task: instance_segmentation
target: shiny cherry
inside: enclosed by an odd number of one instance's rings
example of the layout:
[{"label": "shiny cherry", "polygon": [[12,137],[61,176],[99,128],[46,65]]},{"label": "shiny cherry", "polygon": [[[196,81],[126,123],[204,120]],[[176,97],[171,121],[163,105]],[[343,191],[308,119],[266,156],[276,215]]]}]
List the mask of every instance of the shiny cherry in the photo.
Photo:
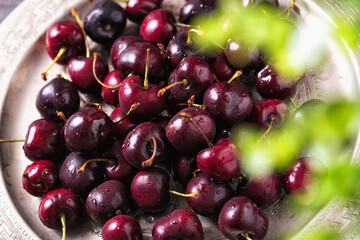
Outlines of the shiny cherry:
[{"label": "shiny cherry", "polygon": [[133,199],[140,208],[145,211],[150,212],[161,212],[165,210],[168,205],[170,197],[169,188],[170,177],[168,173],[164,170],[160,168],[153,168],[149,169],[142,170],[136,174],[131,184],[131,195]]},{"label": "shiny cherry", "polygon": [[220,140],[212,147],[202,150],[197,156],[196,162],[201,172],[209,176],[215,180],[220,181],[226,181],[230,180],[235,177],[239,174],[242,168],[241,161],[240,157],[235,145],[231,142],[229,138],[224,138]]},{"label": "shiny cherry", "polygon": [[22,182],[23,188],[30,194],[34,196],[41,196],[58,187],[58,169],[54,162],[47,160],[39,160],[27,166],[23,173]]},{"label": "shiny cherry", "polygon": [[193,177],[193,172],[197,169],[196,160],[196,156],[191,155],[187,155],[183,153],[179,152],[173,155],[175,156],[171,156],[172,162],[172,169],[173,175],[175,180],[179,181],[185,187],[188,183]]},{"label": "shiny cherry", "polygon": [[161,4],[164,0],[128,0],[126,7],[126,13],[128,18],[132,21],[137,23],[141,23],[148,14],[153,11],[159,8],[160,8]]},{"label": "shiny cherry", "polygon": [[63,122],[63,120],[58,117],[57,112],[62,112],[66,118],[68,118],[79,109],[80,103],[80,99],[77,87],[71,82],[60,76],[49,81],[46,85],[41,88],[37,95],[36,100],[36,107],[39,113],[45,118],[53,120],[59,122],[59,121]]},{"label": "shiny cherry", "polygon": [[118,213],[124,214],[129,211],[130,193],[128,189],[122,182],[115,180],[108,180],[98,186],[91,191],[88,196],[86,200],[86,210],[91,220],[98,224],[104,224],[108,220],[113,217]]},{"label": "shiny cherry", "polygon": [[195,191],[199,191],[199,195],[195,197],[190,197],[186,198],[188,206],[192,209],[198,214],[205,216],[211,216],[216,217],[219,213],[224,204],[234,196],[234,192],[228,183],[217,182],[212,179],[206,175],[201,173],[194,178],[190,180],[187,186],[186,191],[187,194],[191,194]]},{"label": "shiny cherry", "polygon": [[122,51],[130,45],[135,42],[141,42],[143,41],[141,37],[135,36],[120,36],[120,37],[116,39],[112,45],[110,53],[110,59],[112,64],[116,69],[116,66],[118,58]]},{"label": "shiny cherry", "polygon": [[184,208],[182,209],[177,209],[172,212],[167,216],[158,219],[153,228],[152,234],[153,240],[171,240],[175,239],[192,240],[204,240],[204,234],[202,225],[198,217],[189,209]]},{"label": "shiny cherry", "polygon": [[211,70],[216,77],[219,81],[227,81],[234,75],[235,71],[233,67],[231,65],[226,58],[226,57],[223,52],[219,52],[221,53],[217,53],[212,57],[208,60]]},{"label": "shiny cherry", "polygon": [[228,201],[223,207],[219,215],[218,221],[221,232],[229,239],[246,239],[259,240],[263,239],[266,235],[268,229],[269,223],[267,218],[265,214],[249,199],[245,197],[235,197]]},{"label": "shiny cherry", "polygon": [[29,126],[27,131],[23,148],[26,157],[32,161],[43,160],[55,160],[62,155],[65,148],[65,145],[63,128],[59,126],[56,122],[46,119],[39,119],[32,122]]},{"label": "shiny cherry", "polygon": [[125,11],[119,4],[114,1],[110,0],[103,0],[96,3],[93,8],[88,11],[83,20],[84,24],[84,28],[88,36],[93,40],[99,43],[104,44],[110,44],[118,37],[122,34],[125,28],[126,22],[126,15]]},{"label": "shiny cherry", "polygon": [[214,10],[216,6],[217,0],[189,0],[180,8],[179,13],[179,21],[183,23],[189,23],[193,17],[198,15],[214,11]]},{"label": "shiny cherry", "polygon": [[125,215],[120,215],[113,217],[107,221],[104,225],[102,229],[102,239],[105,240],[141,240],[143,239],[142,234],[142,230],[140,225],[133,217]]},{"label": "shiny cherry", "polygon": [[289,193],[297,193],[305,191],[306,189],[309,185],[311,181],[312,177],[312,170],[310,165],[309,158],[299,158],[296,162],[292,164],[284,175],[283,178],[284,189]]},{"label": "shiny cherry", "polygon": [[225,54],[227,60],[235,69],[242,70],[245,72],[248,72],[258,67],[260,60],[260,54],[257,48],[253,46],[246,44],[243,43],[238,40],[234,39],[229,39],[226,45]]},{"label": "shiny cherry", "polygon": [[115,108],[110,115],[110,119],[112,120],[115,125],[114,124],[113,132],[114,136],[118,139],[124,139],[129,132],[137,125],[131,118],[131,116],[124,118],[126,115],[120,107],[121,106],[119,106]]},{"label": "shiny cherry", "polygon": [[[119,87],[117,88],[110,88],[103,86],[101,91],[101,95],[105,103],[107,103],[111,105],[116,106],[119,104],[118,97]],[[115,69],[108,74],[103,81],[104,85],[112,87],[118,86],[124,79],[124,78],[120,73],[119,71]]]},{"label": "shiny cherry", "polygon": [[253,107],[249,116],[246,120],[260,127],[267,127],[273,122],[272,126],[281,126],[283,123],[288,113],[288,108],[286,104],[282,101],[278,99],[269,99],[253,103]]}]

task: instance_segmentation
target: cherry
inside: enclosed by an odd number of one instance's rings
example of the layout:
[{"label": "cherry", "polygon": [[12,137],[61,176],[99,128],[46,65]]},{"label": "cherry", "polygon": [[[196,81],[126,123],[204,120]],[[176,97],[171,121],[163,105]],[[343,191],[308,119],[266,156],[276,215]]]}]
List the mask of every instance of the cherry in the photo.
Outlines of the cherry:
[{"label": "cherry", "polygon": [[86,210],[89,216],[95,223],[100,224],[104,224],[108,220],[113,217],[119,212],[123,214],[129,211],[130,193],[125,185],[119,181],[115,180],[108,180],[98,186],[91,191],[88,196],[86,200]]},{"label": "cherry", "polygon": [[102,158],[111,160],[109,161],[111,162],[101,163],[102,169],[106,178],[110,180],[116,180],[120,181],[124,183],[130,183],[135,174],[136,174],[137,170],[128,163],[123,155],[122,148],[122,141],[116,140],[106,148],[102,154]]},{"label": "cherry", "polygon": [[24,189],[30,194],[34,196],[41,196],[58,187],[58,170],[54,162],[47,160],[39,160],[27,166],[23,173],[22,184]]},{"label": "cherry", "polygon": [[66,233],[66,228],[76,227],[81,217],[82,207],[82,203],[78,198],[72,191],[65,189],[57,189],[49,192],[41,199],[38,211],[38,214],[41,221],[46,227],[53,229],[58,229],[62,228],[63,234],[63,239],[65,239]]},{"label": "cherry", "polygon": [[80,195],[85,196],[95,187],[101,183],[104,179],[103,175],[100,169],[96,163],[91,163],[91,165],[87,167],[82,173],[77,171],[86,163],[87,159],[75,153],[70,153],[66,158],[62,164],[59,173],[59,177],[61,182],[63,186],[71,190]]},{"label": "cherry", "polygon": [[168,173],[164,170],[160,168],[143,169],[135,175],[131,184],[131,195],[133,199],[142,210],[149,212],[161,212],[165,210],[168,204],[170,198],[169,187],[170,177]]},{"label": "cherry", "polygon": [[[46,33],[46,49],[49,55],[53,60],[58,56],[57,63],[65,65],[72,57],[78,56],[85,55],[85,43],[84,36],[82,30],[78,24],[74,21],[70,20],[59,20],[53,24],[49,27]],[[63,53],[59,56],[61,48]]]},{"label": "cherry", "polygon": [[79,94],[77,88],[74,84],[60,76],[59,76],[49,81],[45,86],[41,88],[37,95],[36,102],[36,107],[41,116],[45,118],[50,119],[57,122],[61,120],[58,116],[57,112],[62,112],[67,119],[69,117],[78,110],[80,105],[80,101]]},{"label": "cherry", "polygon": [[296,107],[296,109],[293,115],[293,118],[297,121],[306,121],[306,113],[311,111],[315,108],[322,107],[320,106],[325,106],[326,104],[325,102],[319,99],[311,99],[303,103],[300,107]]},{"label": "cherry", "polygon": [[122,148],[124,156],[128,163],[132,166],[138,169],[141,169],[155,165],[164,159],[168,150],[168,144],[165,131],[160,125],[155,123],[150,122],[146,122],[136,126],[126,137],[123,144]]},{"label": "cherry", "polygon": [[214,11],[217,1],[218,0],[189,0],[180,8],[179,13],[179,21],[183,23],[189,23],[193,17],[197,15]]},{"label": "cherry", "polygon": [[148,14],[156,9],[160,8],[161,4],[163,0],[130,0],[127,2],[126,9],[126,13],[128,18],[132,21],[137,23],[141,23]]},{"label": "cherry", "polygon": [[170,121],[166,129],[166,135],[169,141],[173,147],[180,151],[188,153],[195,153],[202,149],[208,145],[212,145],[210,141],[214,140],[215,134],[215,123],[213,117],[207,112],[203,110],[194,107],[190,107],[182,110],[175,115]]},{"label": "cherry", "polygon": [[[94,57],[86,57],[78,56],[71,59],[70,60],[67,65],[67,71],[72,81],[77,87],[81,92],[88,93],[99,93],[101,89],[101,85],[97,81],[93,73]],[[99,56],[98,55],[95,64],[95,71],[96,75],[100,81],[103,81],[109,72],[107,63],[104,59]]]},{"label": "cherry", "polygon": [[255,73],[255,85],[258,92],[262,97],[269,99],[269,98],[284,99],[291,97],[295,93],[295,89],[297,81],[282,78],[282,77],[278,76],[273,67],[266,65],[265,67],[258,69]]},{"label": "cherry", "polygon": [[226,181],[230,180],[240,173],[241,169],[242,169],[240,157],[235,145],[231,142],[229,138],[224,138],[220,140],[212,147],[202,150],[197,156],[196,162],[201,172],[209,176],[215,180],[220,181]]},{"label": "cherry", "polygon": [[152,234],[153,240],[171,240],[175,239],[190,240],[204,240],[204,235],[202,225],[198,217],[189,209],[184,208],[182,209],[177,209],[172,212],[167,216],[158,219],[153,228]]},{"label": "cherry", "polygon": [[[250,114],[252,107],[252,100],[248,92],[246,87],[240,82],[235,80],[231,80],[228,82],[217,82],[211,85],[207,90],[204,95],[204,99],[203,101],[212,115],[216,118],[215,119],[223,123],[230,124],[234,124],[239,122],[245,119]],[[238,74],[234,76],[238,76]]]},{"label": "cherry", "polygon": [[244,72],[248,72],[258,67],[260,60],[260,54],[257,48],[248,44],[244,43],[241,42],[235,39],[229,39],[226,45],[225,52],[225,56],[228,61],[234,68],[243,70]]},{"label": "cherry", "polygon": [[39,119],[34,121],[29,125],[28,130],[26,134],[25,141],[23,147],[24,152],[27,158],[33,161],[42,160],[54,160],[58,158],[62,154],[65,147],[64,135],[63,130],[57,123],[51,120],[45,119]]},{"label": "cherry", "polygon": [[196,56],[188,56],[183,59],[176,68],[171,74],[168,81],[168,86],[166,89],[170,88],[171,94],[173,95],[176,102],[186,102],[193,94],[196,97],[202,97],[207,88],[212,84],[213,80],[213,76],[211,72],[210,68],[206,61],[200,57]]},{"label": "cherry", "polygon": [[116,70],[111,71],[105,78],[103,84],[107,85],[102,87],[101,95],[105,103],[107,103],[111,105],[116,106],[119,104],[118,98],[119,92],[119,87],[117,88],[112,88],[106,87],[109,86],[114,87],[119,85],[124,79],[124,78],[120,73],[119,71],[115,69]]},{"label": "cherry", "polygon": [[187,186],[186,191],[187,194],[192,193],[200,188],[199,195],[194,197],[190,197],[186,199],[188,206],[192,209],[197,213],[204,216],[211,216],[216,217],[225,203],[229,200],[234,196],[234,192],[230,186],[226,183],[216,182],[212,179],[204,174],[199,174],[194,178],[190,180]]},{"label": "cherry", "polygon": [[248,181],[242,182],[239,183],[236,191],[239,196],[244,196],[250,198],[254,202],[260,207],[264,207],[264,208],[268,207],[272,205],[280,199],[281,189],[282,191],[282,186],[280,178],[277,174],[273,173],[269,173],[264,175],[251,177]]},{"label": "cherry", "polygon": [[231,65],[226,58],[225,54],[222,52],[218,52],[220,53],[216,53],[215,56],[211,57],[208,61],[209,64],[212,72],[216,77],[219,81],[227,81],[235,74],[235,70],[234,69]]},{"label": "cherry", "polygon": [[120,36],[120,37],[116,39],[112,45],[110,53],[110,58],[113,65],[116,69],[118,58],[122,51],[130,45],[135,42],[140,42],[144,41],[140,38],[142,37],[134,36]]},{"label": "cherry", "polygon": [[254,203],[249,199],[245,197],[235,197],[228,201],[223,207],[220,212],[218,221],[221,232],[229,239],[246,239],[259,240],[264,239],[267,232],[269,223],[267,217],[263,212],[259,210],[255,203]]},{"label": "cherry", "polygon": [[120,215],[113,217],[106,222],[102,229],[102,239],[105,240],[142,240],[142,232],[140,224],[136,221],[133,217],[125,215]]},{"label": "cherry", "polygon": [[71,150],[78,153],[83,154],[92,154],[96,151],[99,151],[111,138],[113,130],[113,123],[111,119],[101,110],[96,107],[92,106],[86,106],[86,107],[73,114],[67,121],[64,127],[64,133],[66,146]]},{"label": "cherry", "polygon": [[111,44],[118,37],[122,34],[125,28],[126,22],[126,14],[124,9],[120,5],[115,2],[111,0],[103,0],[96,3],[90,11],[86,15],[84,18],[84,28],[89,37],[96,42],[103,44]]},{"label": "cherry", "polygon": [[297,193],[305,191],[309,184],[310,184],[312,177],[312,170],[310,166],[309,159],[310,158],[299,158],[296,162],[292,164],[284,175],[283,179],[284,189],[289,193]]},{"label": "cherry", "polygon": [[282,101],[278,99],[268,99],[266,100],[265,100],[254,103],[250,115],[247,119],[250,122],[255,124],[260,127],[269,127],[270,125],[275,126],[281,126],[283,123],[287,114],[288,114],[288,108],[286,104]]},{"label": "cherry", "polygon": [[167,78],[166,75],[167,73],[165,63],[161,54],[157,48],[152,44],[145,42],[134,42],[122,51],[118,58],[117,63],[117,68],[123,76],[127,76],[131,73],[143,77],[145,76],[145,72],[147,59],[147,49],[150,49],[149,56],[149,64],[148,75],[149,81],[153,83],[157,83]]},{"label": "cherry", "polygon": [[129,132],[137,125],[131,118],[132,117],[125,117],[127,116],[122,110],[120,107],[121,106],[119,106],[115,108],[110,115],[110,119],[112,120],[115,125],[113,129],[114,136],[119,139],[124,139]]},{"label": "cherry", "polygon": [[180,182],[183,186],[186,186],[193,176],[193,172],[197,169],[196,161],[196,157],[192,155],[188,156],[183,153],[179,152],[178,152],[173,156],[171,157],[172,161],[172,170],[174,178],[175,179]]},{"label": "cherry", "polygon": [[160,43],[167,44],[176,33],[176,28],[174,25],[175,20],[173,15],[171,11],[163,9],[156,9],[148,14],[144,19],[141,24],[140,29],[140,34],[143,39],[148,42],[155,44]]}]

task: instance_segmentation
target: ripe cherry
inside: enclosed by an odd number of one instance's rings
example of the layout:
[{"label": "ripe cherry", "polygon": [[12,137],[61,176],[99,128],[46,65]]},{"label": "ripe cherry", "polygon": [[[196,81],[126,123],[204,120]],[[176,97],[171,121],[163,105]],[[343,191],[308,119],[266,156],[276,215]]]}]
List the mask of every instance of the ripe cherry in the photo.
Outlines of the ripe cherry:
[{"label": "ripe cherry", "polygon": [[312,176],[312,170],[310,165],[309,158],[299,158],[296,162],[292,164],[284,175],[283,179],[284,189],[289,193],[297,193],[304,192],[311,182]]},{"label": "ripe cherry", "polygon": [[113,217],[106,222],[102,229],[102,239],[105,240],[142,240],[142,230],[140,225],[133,217],[125,215],[119,215],[114,217]]},{"label": "ripe cherry", "polygon": [[141,42],[143,41],[141,37],[135,36],[120,36],[120,37],[116,39],[112,45],[110,53],[110,58],[113,65],[116,69],[116,66],[118,58],[122,51],[130,45],[135,42]]},{"label": "ripe cherry", "polygon": [[201,14],[210,12],[214,11],[214,10],[216,6],[217,0],[189,0],[180,8],[179,13],[179,21],[183,23],[189,23],[193,17],[198,15]]},{"label": "ripe cherry", "polygon": [[225,53],[226,58],[229,63],[236,69],[240,69],[244,71],[244,72],[248,72],[258,67],[260,60],[260,54],[257,48],[248,44],[242,42],[235,39],[229,39],[226,46]]},{"label": "ripe cherry", "polygon": [[288,113],[288,108],[286,104],[282,101],[278,99],[268,99],[266,100],[261,101],[253,103],[253,107],[249,116],[246,121],[248,121],[255,124],[260,127],[269,127],[270,125],[275,126],[281,126],[283,123]]},{"label": "ripe cherry", "polygon": [[212,57],[208,60],[211,70],[216,77],[219,81],[227,81],[235,74],[235,70],[234,69],[231,65],[226,58],[225,54],[222,52],[218,52],[220,53],[216,53],[215,56]]},{"label": "ripe cherry", "polygon": [[137,23],[141,23],[143,20],[148,14],[156,9],[160,8],[161,4],[163,0],[128,0],[126,7],[126,13],[128,18],[132,21]]},{"label": "ripe cherry", "polygon": [[127,117],[126,113],[124,113],[122,109],[119,106],[115,108],[110,115],[110,119],[113,121],[114,125],[113,132],[114,130],[114,136],[118,139],[124,139],[129,132],[137,125],[131,118],[130,116]]},{"label": "ripe cherry", "polygon": [[[124,80],[124,77],[121,75],[119,71],[115,69],[116,70],[111,71],[105,78],[103,83],[105,86],[103,86],[101,91],[101,95],[105,103],[107,103],[111,105],[116,106],[119,104],[118,97],[119,91],[119,87],[115,88],[117,86]],[[106,86],[108,86],[112,87],[110,88]]]},{"label": "ripe cherry", "polygon": [[196,156],[191,155],[187,155],[181,152],[178,152],[171,157],[172,161],[172,170],[174,177],[174,179],[178,181],[185,187],[188,183],[193,177],[193,172],[197,169],[196,160]]}]

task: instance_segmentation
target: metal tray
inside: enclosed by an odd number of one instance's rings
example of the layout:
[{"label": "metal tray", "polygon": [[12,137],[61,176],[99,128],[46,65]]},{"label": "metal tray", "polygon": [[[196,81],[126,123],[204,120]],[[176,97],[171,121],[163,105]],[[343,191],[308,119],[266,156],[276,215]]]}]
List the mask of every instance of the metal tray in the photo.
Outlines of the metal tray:
[{"label": "metal tray", "polygon": [[[25,137],[28,125],[40,116],[35,107],[35,98],[38,91],[45,83],[40,79],[40,74],[50,61],[45,49],[45,31],[55,20],[69,16],[70,7],[76,7],[82,15],[93,4],[82,0],[54,0],[50,1],[36,0],[26,0],[0,25],[0,138],[12,139]],[[22,189],[21,178],[22,173],[26,166],[31,163],[23,154],[22,143],[2,143],[0,147],[0,239],[61,239],[61,232],[45,228],[38,218],[37,211],[40,199],[31,196]],[[310,212],[296,213],[288,209],[286,197],[266,211],[270,221],[269,231],[265,239],[277,239],[288,230],[298,230],[298,239],[309,239],[306,234],[314,227],[324,225],[338,230],[345,239],[360,239],[360,221],[358,221],[360,212],[360,193],[355,204],[341,200],[335,200],[323,209],[316,213]],[[320,71],[310,69],[299,85],[296,92],[295,101],[299,104],[311,98],[325,98],[336,95],[354,97],[359,95],[359,68],[360,58],[350,53],[346,54],[329,38],[328,47],[330,54],[330,64]],[[329,0],[298,0],[302,20],[307,21],[311,15],[315,14],[331,21],[326,13],[333,12],[339,16],[343,15],[341,1]],[[101,228],[87,221],[68,231],[67,239],[101,239]],[[205,239],[225,239],[220,232],[214,219],[200,217],[205,231]],[[142,214],[138,217],[143,229],[145,239],[151,239],[151,232],[154,221],[160,216],[154,216]],[[186,0],[164,0],[163,6],[168,9],[175,9]],[[359,164],[359,140],[354,145],[354,164]],[[171,205],[169,211],[174,207],[185,206],[184,201],[174,198]],[[51,72],[49,79],[57,73],[65,73],[65,69],[60,66],[56,66]],[[136,24],[128,27],[129,32],[136,30]],[[352,21],[352,15],[343,16],[345,20]],[[99,48],[97,44],[92,44],[92,48]],[[285,5],[290,1],[285,0],[281,3]],[[352,14],[359,14],[354,8]]]}]

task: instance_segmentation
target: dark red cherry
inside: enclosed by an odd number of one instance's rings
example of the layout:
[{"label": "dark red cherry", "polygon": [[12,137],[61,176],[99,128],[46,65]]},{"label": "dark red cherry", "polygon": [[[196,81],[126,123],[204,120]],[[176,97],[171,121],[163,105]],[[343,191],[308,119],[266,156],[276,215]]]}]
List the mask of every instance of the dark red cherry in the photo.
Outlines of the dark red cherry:
[{"label": "dark red cherry", "polygon": [[268,228],[269,223],[267,218],[265,214],[249,199],[245,197],[235,197],[227,202],[223,207],[219,215],[218,223],[221,231],[227,238],[232,239],[245,239],[260,240],[265,238]]},{"label": "dark red cherry", "polygon": [[128,18],[132,21],[137,23],[141,23],[143,20],[148,14],[156,9],[160,8],[162,1],[163,0],[130,0],[127,2],[126,9],[126,13]]},{"label": "dark red cherry", "polygon": [[159,168],[152,168],[148,169],[142,170],[136,174],[131,184],[131,195],[133,199],[142,210],[149,212],[161,212],[165,210],[168,204],[170,198],[169,187],[170,177],[168,173],[164,170]]},{"label": "dark red cherry", "polygon": [[[198,108],[190,107],[182,110],[178,113],[172,118],[167,126],[166,131],[166,135],[169,141],[173,147],[182,152],[191,153],[195,153],[204,148],[209,144],[207,140],[211,142],[214,138],[216,129],[215,126],[215,122],[212,116],[208,112]],[[204,138],[204,134],[205,135],[207,139]],[[200,133],[199,128],[201,131]]]},{"label": "dark red cherry", "polygon": [[197,156],[196,162],[201,172],[209,176],[215,180],[220,181],[226,181],[230,180],[235,177],[239,174],[242,168],[241,161],[240,157],[235,145],[231,142],[229,138],[223,138],[216,143],[213,147],[202,150]]},{"label": "dark red cherry", "polygon": [[106,222],[102,229],[102,239],[105,240],[142,240],[142,230],[140,225],[133,217],[125,215],[119,215],[114,217],[113,217]]},{"label": "dark red cherry", "polygon": [[58,187],[58,170],[54,162],[47,160],[39,160],[27,166],[23,173],[22,182],[23,188],[30,194],[34,196],[41,196]]},{"label": "dark red cherry", "polygon": [[234,39],[229,39],[227,43],[225,51],[225,55],[227,60],[235,69],[242,70],[245,72],[248,72],[258,67],[260,60],[260,54],[257,48],[248,44],[242,42]]},{"label": "dark red cherry", "polygon": [[202,14],[214,11],[217,1],[218,0],[189,0],[180,8],[179,13],[179,21],[183,23],[189,23],[193,17]]},{"label": "dark red cherry", "polygon": [[188,183],[193,177],[193,172],[197,169],[196,160],[196,156],[191,155],[189,156],[181,152],[177,152],[174,156],[171,156],[172,165],[172,169],[173,175],[175,180],[179,181],[185,187]]},{"label": "dark red cherry", "polygon": [[247,119],[250,122],[255,124],[260,127],[268,127],[271,123],[273,118],[273,126],[281,126],[283,123],[288,113],[288,108],[286,104],[282,101],[277,99],[268,99],[263,101],[255,102],[253,105],[250,115]]},{"label": "dark red cherry", "polygon": [[283,179],[284,189],[289,193],[297,193],[304,192],[309,185],[311,181],[312,177],[312,171],[310,165],[309,158],[299,158],[296,162],[292,164],[284,175]]},{"label": "dark red cherry", "polygon": [[82,207],[82,203],[75,194],[71,191],[67,189],[57,189],[49,192],[42,198],[39,206],[38,213],[40,219],[43,224],[47,227],[53,229],[61,229],[62,225],[61,218],[64,218],[65,222],[67,228],[75,227],[79,222],[81,218]]},{"label": "dark red cherry", "polygon": [[211,57],[208,61],[209,64],[212,72],[216,77],[219,81],[227,81],[234,75],[235,71],[234,69],[228,61],[225,56],[224,53],[220,52],[221,53],[216,53],[215,56]]},{"label": "dark red cherry", "polygon": [[210,112],[215,118],[217,120],[223,123],[231,125],[239,122],[245,119],[250,113],[253,105],[252,100],[248,92],[246,87],[240,81],[234,80],[229,83],[225,82],[217,82],[211,85],[206,91],[204,95],[203,102],[207,107]]},{"label": "dark red cherry", "polygon": [[79,109],[80,104],[80,100],[78,90],[74,84],[67,80],[61,77],[56,77],[50,81],[43,87],[40,90],[37,95],[36,102],[36,107],[42,117],[53,120],[58,122],[63,120],[58,117],[57,112],[62,112],[66,118],[68,118]]},{"label": "dark red cherry", "polygon": [[182,209],[177,209],[172,212],[167,216],[158,219],[153,228],[152,234],[153,240],[173,240],[177,239],[188,240],[203,240],[204,238],[203,228],[201,223],[198,217],[189,209],[184,208]]},{"label": "dark red cherry", "polygon": [[[175,84],[179,84],[170,88],[171,93],[174,97],[175,101],[180,102],[185,102],[193,95],[195,95],[195,99],[201,98],[206,90],[213,82],[213,76],[209,66],[203,58],[196,56],[188,56],[183,59],[176,68],[171,74],[168,81],[168,85]],[[177,83],[184,82],[181,84]],[[186,82],[183,81],[186,80]]]},{"label": "dark red cherry", "polygon": [[280,99],[285,99],[290,97],[294,95],[295,91],[296,84],[297,82],[293,80],[287,79],[280,77],[270,65],[266,65],[266,66],[260,69],[255,72],[255,85],[258,92],[261,96],[267,99],[273,98]]},{"label": "dark red cherry", "polygon": [[141,42],[143,41],[141,37],[135,36],[120,36],[120,37],[116,39],[112,45],[110,53],[110,58],[113,66],[116,68],[118,58],[122,51],[130,45],[135,42]]},{"label": "dark red cherry", "polygon": [[137,121],[146,121],[151,119],[159,114],[165,109],[167,102],[166,96],[158,96],[158,92],[161,88],[157,85],[153,84],[147,84],[147,87],[144,86],[144,79],[138,76],[132,76],[125,78],[119,89],[119,104],[123,112],[128,112],[133,104],[137,102],[141,105],[131,114],[131,118]]},{"label": "dark red cherry", "polygon": [[72,57],[85,55],[86,48],[85,47],[85,42],[83,33],[79,25],[75,21],[69,20],[59,20],[53,24],[49,27],[46,33],[46,49],[50,57],[53,59],[57,56],[61,48],[65,48],[65,53],[60,57],[57,63],[65,65]]},{"label": "dark red cherry", "polygon": [[148,77],[150,82],[155,83],[167,79],[167,72],[165,64],[163,57],[158,49],[152,44],[145,42],[134,42],[122,51],[118,58],[117,64],[117,68],[123,76],[127,76],[131,73],[143,77],[145,76],[146,62],[147,49],[150,49],[149,56],[149,66]]},{"label": "dark red cherry", "polygon": [[82,173],[78,171],[85,163],[88,159],[81,156],[75,153],[70,153],[66,158],[62,164],[59,173],[59,177],[61,182],[63,186],[72,191],[83,196],[87,196],[90,191],[101,183],[104,179],[103,175],[100,168],[98,167],[97,163],[93,162],[87,165]]},{"label": "dark red cherry", "polygon": [[158,124],[150,122],[146,122],[136,126],[133,130],[129,132],[124,141],[122,148],[124,156],[128,163],[132,166],[138,169],[141,169],[155,165],[164,159],[167,153],[168,149],[168,142],[166,136],[165,130]]},{"label": "dark red cherry", "polygon": [[204,174],[199,174],[194,178],[190,180],[187,186],[186,191],[187,194],[190,194],[196,191],[199,191],[199,195],[195,197],[190,197],[186,198],[189,207],[195,211],[198,214],[205,216],[211,216],[216,217],[225,203],[229,200],[234,196],[234,192],[228,183],[215,182],[214,180]]},{"label": "dark red cherry", "polygon": [[65,147],[64,134],[63,129],[55,122],[51,120],[45,119],[38,119],[33,122],[29,125],[25,140],[23,147],[24,152],[27,158],[33,161],[42,160],[44,159],[49,160],[54,160],[58,158],[63,152]]},{"label": "dark red cherry", "polygon": [[113,129],[113,123],[111,119],[101,110],[96,107],[92,106],[86,106],[86,107],[73,114],[67,121],[64,127],[64,133],[66,146],[71,150],[78,153],[83,154],[92,154],[96,151],[100,151],[105,144],[111,140]]},{"label": "dark red cherry", "polygon": [[112,120],[115,125],[114,124],[113,132],[114,136],[118,139],[124,139],[129,132],[137,125],[131,118],[130,116],[125,118],[124,118],[126,115],[119,106],[117,107],[116,107],[110,115],[110,119]]},{"label": "dark red cherry", "polygon": [[91,220],[98,224],[104,224],[105,222],[119,213],[124,214],[129,211],[130,193],[128,189],[122,182],[115,180],[108,180],[98,186],[91,191],[88,196],[86,200],[86,210]]},{"label": "dark red cherry", "polygon": [[240,196],[244,196],[250,198],[254,202],[261,208],[265,208],[271,206],[280,199],[281,189],[282,191],[282,186],[280,178],[277,174],[273,173],[269,173],[264,175],[251,177],[248,181],[240,182],[237,187],[236,193]]},{"label": "dark red cherry", "polygon": [[104,44],[110,44],[118,37],[122,34],[125,28],[126,22],[126,15],[125,11],[119,4],[114,1],[110,0],[102,0],[94,5],[92,9],[87,13],[83,20],[84,24],[84,28],[88,36],[93,40],[99,43]]},{"label": "dark red cherry", "polygon": [[153,44],[161,43],[166,45],[176,33],[176,28],[174,25],[175,19],[171,11],[163,9],[156,9],[148,14],[144,19],[141,24],[140,29],[140,35],[144,40]]},{"label": "dark red cherry", "polygon": [[135,175],[137,170],[128,163],[123,155],[122,148],[122,141],[116,140],[110,145],[106,148],[102,154],[102,157],[109,160],[114,162],[101,162],[101,166],[105,176],[109,180],[116,180],[120,181],[124,183],[130,183]]},{"label": "dark red cherry", "polygon": [[[70,59],[67,65],[67,71],[72,81],[77,87],[81,92],[90,93],[99,93],[101,89],[101,86],[96,80],[93,73],[93,67],[94,57],[85,57],[80,56]],[[95,66],[95,71],[96,75],[100,81],[103,81],[109,72],[108,65],[106,61],[98,55]]]},{"label": "dark red cherry", "polygon": [[[111,105],[116,106],[119,104],[118,97],[119,87],[117,88],[110,88],[103,86],[101,91],[101,95],[105,103],[107,103]],[[121,75],[119,71],[115,69],[116,70],[111,71],[105,78],[103,84],[104,82],[104,85],[113,87],[118,86],[123,80],[125,78]]]}]

